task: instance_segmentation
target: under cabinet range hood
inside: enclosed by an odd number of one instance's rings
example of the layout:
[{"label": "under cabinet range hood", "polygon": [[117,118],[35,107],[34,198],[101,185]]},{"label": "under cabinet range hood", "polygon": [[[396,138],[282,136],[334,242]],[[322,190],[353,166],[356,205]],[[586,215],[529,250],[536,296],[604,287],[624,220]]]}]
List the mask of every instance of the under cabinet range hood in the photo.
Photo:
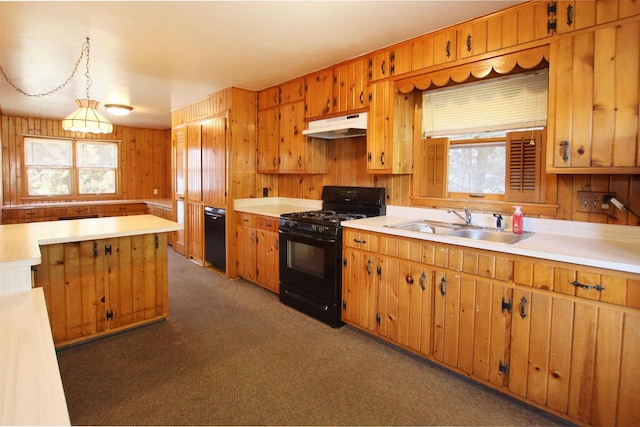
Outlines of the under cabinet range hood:
[{"label": "under cabinet range hood", "polygon": [[307,129],[302,132],[305,136],[323,139],[333,139],[357,137],[362,136],[366,136],[367,130],[367,113],[364,112],[314,121],[309,122]]}]

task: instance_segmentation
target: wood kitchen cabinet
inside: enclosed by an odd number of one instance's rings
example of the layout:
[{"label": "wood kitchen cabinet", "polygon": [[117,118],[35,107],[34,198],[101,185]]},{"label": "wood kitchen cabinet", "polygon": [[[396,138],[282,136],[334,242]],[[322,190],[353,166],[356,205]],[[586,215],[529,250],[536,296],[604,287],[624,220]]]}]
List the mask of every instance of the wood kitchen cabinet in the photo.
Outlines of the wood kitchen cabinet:
[{"label": "wood kitchen cabinet", "polygon": [[640,339],[638,332],[640,280],[636,275],[549,261],[542,262],[526,258],[514,258],[514,306],[511,337],[511,359],[509,369],[509,390],[518,395],[566,415],[582,423],[593,425],[636,425],[640,420],[636,409],[640,403],[637,391],[637,383],[630,379],[637,377],[637,366],[629,360],[630,354],[638,354]]},{"label": "wood kitchen cabinet", "polygon": [[343,272],[342,295],[342,321],[351,324],[377,335],[379,329],[378,316],[378,278],[377,274],[378,260],[377,249],[378,235],[350,230],[344,230]]},{"label": "wood kitchen cabinet", "polygon": [[369,84],[370,111],[368,117],[367,144],[367,171],[371,173],[390,174],[410,174],[413,167],[414,111],[415,93],[403,94],[393,92],[393,82],[387,80]]},{"label": "wood kitchen cabinet", "polygon": [[316,118],[333,113],[333,68],[327,68],[305,76],[306,92],[306,107],[305,118]]},{"label": "wood kitchen cabinet", "polygon": [[[326,173],[328,168],[326,161],[327,141],[304,137],[302,131],[305,127],[305,102],[303,97],[306,92],[302,89],[304,84],[303,78],[279,87],[277,93],[278,105],[258,110],[257,145],[257,169],[259,173]],[[273,95],[258,97],[268,99],[267,105],[272,105]],[[273,93],[269,89],[266,93]]]},{"label": "wood kitchen cabinet", "polygon": [[596,0],[560,0],[556,2],[557,6],[556,15],[556,33],[561,34],[573,31],[587,28],[640,14],[640,5],[637,1],[631,0],[610,1]]},{"label": "wood kitchen cabinet", "polygon": [[367,75],[368,67],[365,59],[357,59],[340,65],[335,67],[333,71],[334,75],[334,90],[333,94],[334,102],[334,112],[341,113],[368,107],[368,77]]},{"label": "wood kitchen cabinet", "polygon": [[640,172],[640,154],[638,134],[638,118],[637,109],[640,93],[640,18],[637,18],[623,23],[598,27],[593,31],[570,34],[551,43],[549,132],[547,154],[547,173],[598,174],[632,174]]},{"label": "wood kitchen cabinet", "polygon": [[635,409],[639,406],[637,354],[640,349],[640,279],[639,275],[432,242],[349,229],[344,229],[343,294],[343,321],[468,376],[503,392],[579,424],[598,425],[637,425],[640,419]]},{"label": "wood kitchen cabinet", "polygon": [[237,232],[238,246],[237,269],[238,275],[276,293],[279,293],[279,249],[278,218],[269,217],[237,212]]},{"label": "wood kitchen cabinet", "polygon": [[120,330],[166,317],[168,313],[167,239],[166,232],[97,240],[46,245],[41,246],[42,262],[34,271],[34,286],[43,288],[54,341],[58,347]]}]

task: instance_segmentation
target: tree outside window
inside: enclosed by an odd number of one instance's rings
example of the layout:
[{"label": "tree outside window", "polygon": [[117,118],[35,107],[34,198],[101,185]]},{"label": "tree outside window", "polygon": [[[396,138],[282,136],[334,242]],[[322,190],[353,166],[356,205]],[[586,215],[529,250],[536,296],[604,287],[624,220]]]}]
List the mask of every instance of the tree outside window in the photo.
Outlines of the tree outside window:
[{"label": "tree outside window", "polygon": [[118,152],[119,146],[118,142],[55,139],[24,137],[24,161],[26,181],[26,192],[28,197],[40,197],[90,195],[115,195],[117,191]]}]

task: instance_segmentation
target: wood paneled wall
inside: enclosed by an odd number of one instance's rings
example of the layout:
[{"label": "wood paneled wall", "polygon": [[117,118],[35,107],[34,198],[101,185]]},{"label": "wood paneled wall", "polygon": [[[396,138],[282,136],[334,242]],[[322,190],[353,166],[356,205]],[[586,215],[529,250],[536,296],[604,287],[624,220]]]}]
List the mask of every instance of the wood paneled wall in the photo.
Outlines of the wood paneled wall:
[{"label": "wood paneled wall", "polygon": [[[258,174],[258,181],[272,190],[269,194],[273,196],[320,199],[323,185],[381,186],[387,188],[387,203],[391,205],[411,207],[411,175],[373,175],[366,172],[366,141],[365,137],[328,141],[330,154],[329,173],[322,175],[266,175]],[[577,192],[582,191],[614,192],[619,200],[636,213],[640,213],[640,175],[545,175],[546,187],[545,202],[558,205],[557,213],[554,219],[627,225],[640,225],[640,220],[626,212],[622,212],[611,205],[612,215],[583,213],[578,211],[579,202]],[[260,194],[255,193],[255,197],[261,197],[261,187],[259,183],[258,187]],[[469,206],[475,211],[481,211],[481,208]]]},{"label": "wood paneled wall", "polygon": [[[2,146],[2,182],[3,206],[13,206],[27,203],[32,204],[37,202],[21,199],[23,192],[22,165],[22,135],[28,135],[86,139],[121,140],[120,154],[120,180],[121,194],[116,198],[124,200],[171,198],[171,143],[170,130],[158,130],[118,126],[114,126],[113,133],[106,135],[97,135],[69,132],[62,130],[61,120],[1,115],[0,138]],[[153,194],[153,189],[158,189],[158,195]]]}]

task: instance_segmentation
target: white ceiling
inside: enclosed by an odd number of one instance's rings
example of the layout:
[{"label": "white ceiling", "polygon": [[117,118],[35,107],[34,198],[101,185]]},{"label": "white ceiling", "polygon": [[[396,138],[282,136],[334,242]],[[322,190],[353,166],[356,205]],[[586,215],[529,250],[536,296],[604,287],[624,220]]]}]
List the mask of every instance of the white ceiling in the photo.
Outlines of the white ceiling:
[{"label": "white ceiling", "polygon": [[[170,1],[0,2],[0,63],[8,76],[17,86],[29,93],[47,92],[61,84],[69,77],[80,54],[85,37],[90,37],[91,98],[102,103],[124,103],[134,107],[132,114],[122,119],[101,110],[114,124],[159,129],[170,129],[170,111],[203,98],[210,94],[230,86],[259,90],[398,42],[501,9],[520,2],[507,0],[445,1],[413,1]],[[0,76],[0,110],[3,114],[62,119],[75,109],[74,98],[85,98],[86,86],[84,59],[77,74],[65,88],[50,96],[31,98],[18,93]]]}]

